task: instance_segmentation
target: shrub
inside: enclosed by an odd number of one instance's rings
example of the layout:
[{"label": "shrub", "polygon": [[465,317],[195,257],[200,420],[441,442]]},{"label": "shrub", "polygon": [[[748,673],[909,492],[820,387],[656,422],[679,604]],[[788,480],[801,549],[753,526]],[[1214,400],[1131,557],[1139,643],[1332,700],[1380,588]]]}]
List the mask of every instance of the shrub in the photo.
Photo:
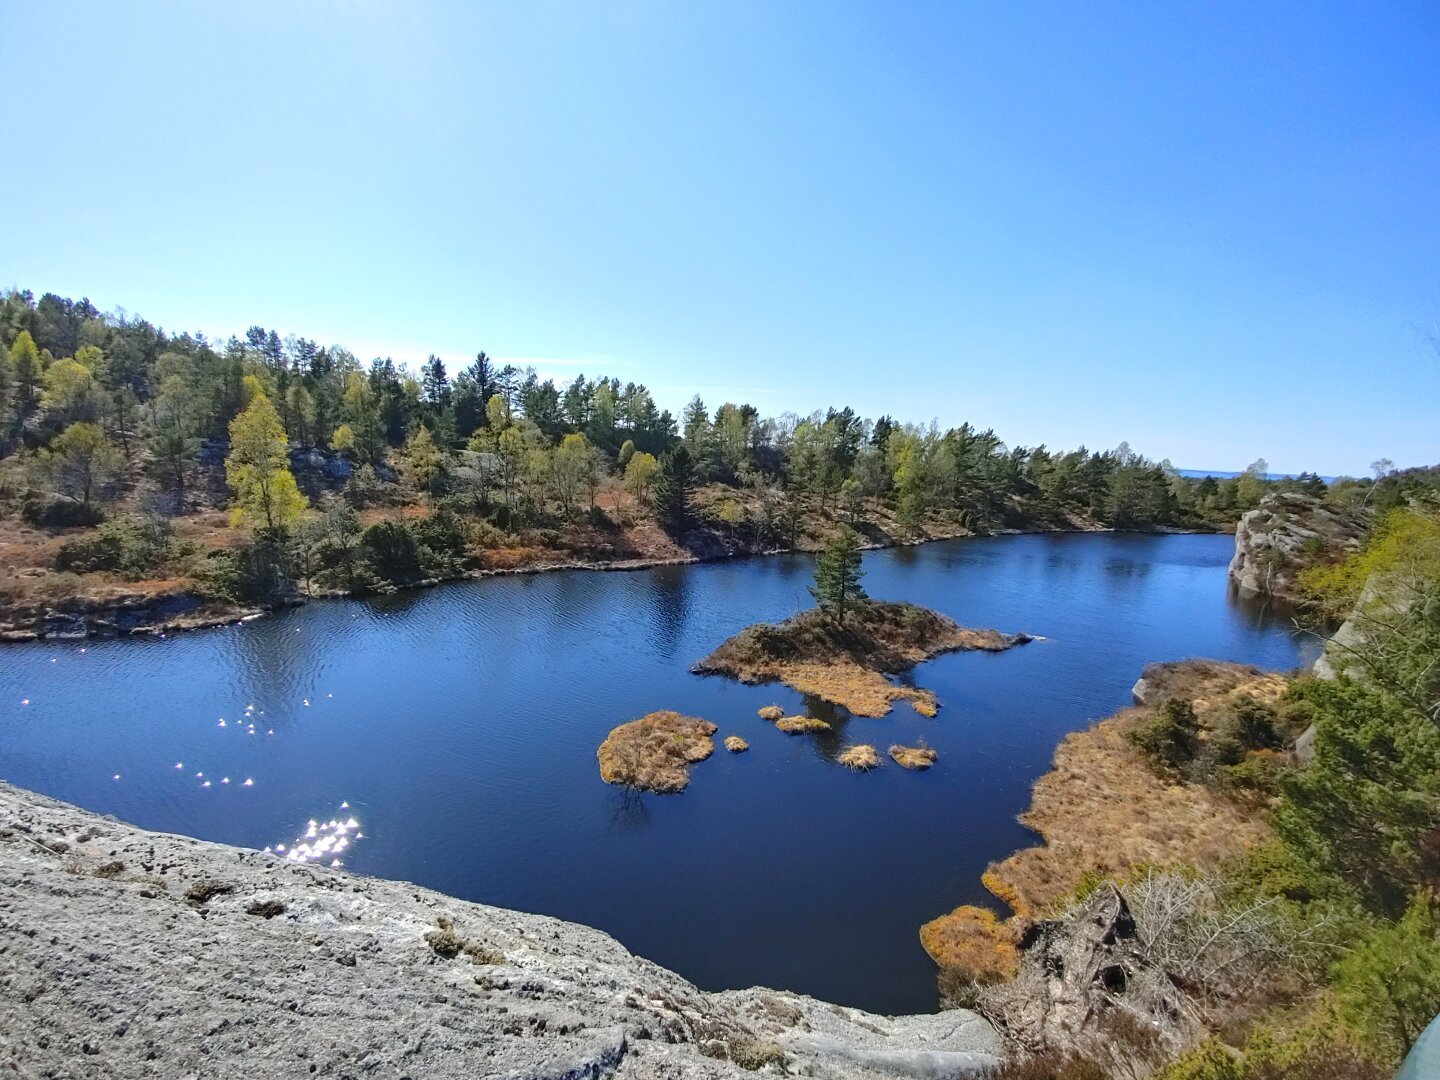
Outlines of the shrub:
[{"label": "shrub", "polygon": [[457,956],[464,947],[465,943],[457,934],[448,919],[442,917],[438,922],[438,929],[427,932],[424,936],[426,941],[437,955],[447,958]]},{"label": "shrub", "polygon": [[1192,703],[1183,699],[1171,698],[1162,705],[1152,719],[1127,733],[1127,737],[1140,752],[1162,767],[1177,770],[1182,768],[1194,759],[1199,746],[1199,727]]},{"label": "shrub", "polygon": [[441,508],[410,526],[410,531],[422,549],[421,558],[427,569],[435,573],[452,573],[458,569],[468,554],[468,538],[465,522],[451,510]]},{"label": "shrub", "polygon": [[1432,883],[1440,872],[1440,855],[1431,842],[1440,827],[1440,733],[1428,718],[1410,710],[1395,698],[1342,677],[1334,681],[1311,680],[1299,688],[1312,708],[1316,729],[1315,758],[1306,768],[1289,771],[1283,779],[1283,798],[1273,817],[1278,834],[1301,858],[1355,886],[1370,910],[1392,915],[1400,913],[1414,889]]},{"label": "shrub", "polygon": [[1193,1048],[1156,1075],[1156,1080],[1388,1080],[1391,1074],[1338,1037],[1335,1032],[1313,1028],[1281,1037],[1263,1028],[1251,1035],[1242,1051],[1232,1048],[1213,1037]]},{"label": "shrub", "polygon": [[236,886],[211,879],[201,879],[193,884],[186,892],[185,899],[193,906],[203,906],[216,896],[224,895],[234,892]]},{"label": "shrub", "polygon": [[415,581],[422,576],[420,549],[414,534],[402,521],[381,521],[367,528],[361,536],[361,547],[372,570],[383,581],[399,584]]},{"label": "shrub", "polygon": [[729,1042],[728,1049],[730,1060],[736,1065],[748,1071],[754,1071],[770,1064],[782,1064],[785,1059],[785,1053],[778,1043],[771,1041],[762,1041],[751,1036],[741,1035],[734,1038]]},{"label": "shrub", "polygon": [[502,953],[483,944],[469,941],[457,934],[449,917],[441,916],[437,920],[437,929],[425,933],[425,940],[436,954],[447,959],[463,953],[475,964],[480,965],[502,964],[506,958]]},{"label": "shrub", "polygon": [[172,550],[172,531],[167,521],[159,518],[124,517],[103,523],[91,534],[71,539],[62,544],[56,558],[56,569],[78,573],[105,571],[115,572],[134,580],[147,576],[168,559]]},{"label": "shrub", "polygon": [[1396,922],[1378,920],[1334,967],[1332,977],[1342,1017],[1350,1022],[1367,1046],[1398,1062],[1431,1020],[1440,1012],[1440,921],[1430,896],[1417,893]]},{"label": "shrub", "polygon": [[275,545],[264,540],[258,540],[250,546],[228,551],[212,551],[197,568],[196,575],[199,592],[208,598],[246,604],[270,604],[281,598],[291,588],[282,553]]},{"label": "shrub", "polygon": [[57,499],[40,496],[32,496],[25,501],[22,507],[22,517],[30,524],[47,527],[78,527],[98,525],[105,516],[98,506],[65,499]]}]

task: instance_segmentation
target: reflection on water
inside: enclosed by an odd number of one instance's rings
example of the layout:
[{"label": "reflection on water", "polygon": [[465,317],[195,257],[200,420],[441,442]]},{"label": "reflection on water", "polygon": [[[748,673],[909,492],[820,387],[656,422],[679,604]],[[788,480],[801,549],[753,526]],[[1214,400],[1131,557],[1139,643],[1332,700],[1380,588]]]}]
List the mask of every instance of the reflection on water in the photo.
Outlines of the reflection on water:
[{"label": "reflection on water", "polygon": [[[886,1013],[934,1008],[933,971],[916,938],[920,923],[961,903],[985,902],[978,879],[986,864],[1031,839],[1015,820],[1062,736],[1123,705],[1144,663],[1200,655],[1290,669],[1315,642],[1294,632],[1287,614],[1228,596],[1225,574],[1230,537],[1078,535],[964,540],[866,553],[866,586],[872,595],[927,604],[969,625],[1028,631],[1049,640],[999,654],[961,653],[938,657],[905,678],[939,694],[940,716],[925,720],[902,700],[885,719],[857,718],[779,686],[755,687],[690,674],[689,666],[747,623],[781,619],[808,605],[810,558],[785,556],[627,573],[562,573],[494,578],[366,601],[319,602],[266,620],[168,639],[9,647],[0,670],[0,777],[151,828],[180,832],[418,883],[470,899],[575,919],[613,933],[629,948],[710,988],[758,984],[783,987]],[[695,764],[683,795],[642,797],[600,782],[594,750],[612,727],[662,707],[708,718],[752,747]],[[833,760],[847,743],[914,745],[922,740],[941,755],[928,773],[909,773],[889,763],[860,776]],[[771,702],[826,719],[832,730],[788,737],[756,714]]]},{"label": "reflection on water", "polygon": [[349,802],[342,802],[339,807],[340,817],[323,822],[312,819],[308,821],[306,830],[288,845],[281,843],[263,848],[263,852],[283,855],[288,862],[301,863],[314,861],[325,862],[334,869],[343,866],[343,855],[352,843],[365,839],[358,820],[349,813]]}]

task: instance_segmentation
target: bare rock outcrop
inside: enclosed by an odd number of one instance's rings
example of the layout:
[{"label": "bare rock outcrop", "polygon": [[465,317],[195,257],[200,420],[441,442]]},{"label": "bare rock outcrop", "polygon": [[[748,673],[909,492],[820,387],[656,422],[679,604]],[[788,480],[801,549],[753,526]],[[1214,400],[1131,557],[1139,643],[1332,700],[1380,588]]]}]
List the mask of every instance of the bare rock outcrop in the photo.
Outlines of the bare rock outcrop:
[{"label": "bare rock outcrop", "polygon": [[885,1018],[798,995],[757,989],[706,994],[679,976],[633,955],[600,931],[561,921],[462,901],[412,885],[363,877],[214,843],[148,832],[0,782],[0,1073],[21,1077],[111,1078],[261,1076],[271,1078],[505,1077],[520,1080],[737,1077],[756,1070],[835,1078],[974,1076],[996,1063],[1002,1043],[993,1029],[972,1012]]},{"label": "bare rock outcrop", "polygon": [[1290,492],[1266,494],[1257,508],[1246,513],[1238,522],[1235,535],[1236,550],[1229,567],[1229,577],[1243,595],[1267,595],[1290,601],[1298,599],[1296,588],[1298,574],[1312,565],[1339,560],[1359,548],[1368,521],[1363,512],[1339,510],[1312,496]]}]

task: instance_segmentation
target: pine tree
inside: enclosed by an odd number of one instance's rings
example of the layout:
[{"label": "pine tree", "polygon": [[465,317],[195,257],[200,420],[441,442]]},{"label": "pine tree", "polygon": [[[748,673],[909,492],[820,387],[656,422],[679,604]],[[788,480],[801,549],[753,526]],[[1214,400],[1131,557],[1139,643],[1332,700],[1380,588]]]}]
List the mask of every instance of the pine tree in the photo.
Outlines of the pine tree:
[{"label": "pine tree", "polygon": [[861,538],[851,529],[847,528],[842,530],[817,558],[811,592],[821,610],[830,615],[843,627],[846,607],[853,607],[867,598],[860,582],[863,572],[861,565]]},{"label": "pine tree", "polygon": [[654,505],[658,520],[664,527],[673,531],[683,530],[690,520],[690,507],[694,485],[694,469],[692,456],[685,445],[681,443],[661,459],[659,472],[654,485]]}]

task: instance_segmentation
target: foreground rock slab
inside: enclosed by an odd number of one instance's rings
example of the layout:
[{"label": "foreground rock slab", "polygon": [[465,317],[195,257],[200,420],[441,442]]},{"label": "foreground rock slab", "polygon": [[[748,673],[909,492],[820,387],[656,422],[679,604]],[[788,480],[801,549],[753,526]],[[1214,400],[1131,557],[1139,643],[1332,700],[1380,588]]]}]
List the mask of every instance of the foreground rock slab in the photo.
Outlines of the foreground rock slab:
[{"label": "foreground rock slab", "polygon": [[285,861],[259,852],[145,831],[0,782],[0,1074],[28,1078],[330,1077],[377,1078],[701,1078],[745,1076],[749,1070],[835,1078],[975,1076],[997,1061],[1001,1040],[983,1019],[965,1011],[887,1018],[767,989],[706,993],[666,969],[634,956],[602,932],[559,920],[469,903],[411,885]]}]

